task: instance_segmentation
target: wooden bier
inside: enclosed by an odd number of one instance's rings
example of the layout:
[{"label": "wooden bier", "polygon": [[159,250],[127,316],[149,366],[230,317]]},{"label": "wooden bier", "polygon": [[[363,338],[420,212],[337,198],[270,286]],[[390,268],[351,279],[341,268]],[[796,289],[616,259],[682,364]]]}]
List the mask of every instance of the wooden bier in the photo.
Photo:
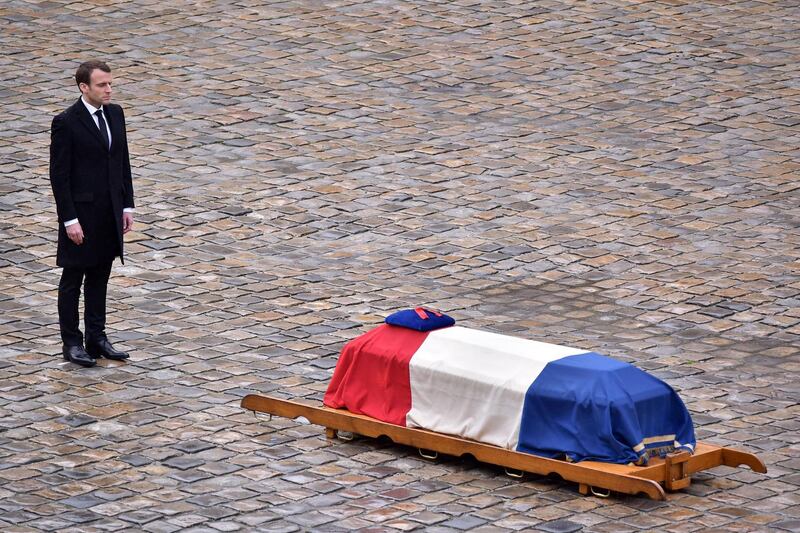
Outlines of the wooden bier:
[{"label": "wooden bier", "polygon": [[[504,467],[508,470],[516,470],[545,476],[555,474],[566,480],[578,483],[580,493],[607,496],[611,491],[633,495],[643,494],[655,500],[666,500],[665,490],[672,491],[688,487],[693,473],[722,465],[734,467],[746,465],[756,472],[766,473],[766,466],[754,454],[698,442],[694,455],[684,452],[667,455],[664,459],[652,458],[647,466],[624,465],[587,461],[572,463],[509,450],[492,445],[420,429],[399,426],[340,409],[308,405],[292,401],[257,395],[246,395],[240,405],[246,409],[292,419],[302,417],[317,425],[325,426],[327,438],[335,438],[340,430],[373,438],[384,436],[396,443],[418,448],[420,452],[429,451],[455,456],[470,455],[479,461]],[[604,494],[595,489],[604,489]]]}]

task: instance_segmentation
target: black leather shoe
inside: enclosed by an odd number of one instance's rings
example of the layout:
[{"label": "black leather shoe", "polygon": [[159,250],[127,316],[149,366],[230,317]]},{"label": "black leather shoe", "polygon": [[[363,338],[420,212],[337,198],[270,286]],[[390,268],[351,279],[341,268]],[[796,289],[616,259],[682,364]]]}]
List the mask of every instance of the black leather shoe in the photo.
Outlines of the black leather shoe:
[{"label": "black leather shoe", "polygon": [[86,342],[86,348],[89,355],[94,358],[103,357],[113,360],[124,360],[130,358],[127,353],[116,350],[108,340],[106,337],[102,339],[89,341]]},{"label": "black leather shoe", "polygon": [[90,367],[95,366],[96,362],[95,359],[90,356],[83,347],[79,345],[73,346],[64,345],[62,349],[63,357],[66,360],[84,367]]}]

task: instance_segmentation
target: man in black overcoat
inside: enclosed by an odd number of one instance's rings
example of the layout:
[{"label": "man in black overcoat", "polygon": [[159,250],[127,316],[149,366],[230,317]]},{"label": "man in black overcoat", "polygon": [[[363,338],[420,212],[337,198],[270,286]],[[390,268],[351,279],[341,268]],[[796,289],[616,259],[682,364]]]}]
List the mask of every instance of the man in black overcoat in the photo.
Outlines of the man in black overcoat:
[{"label": "man in black overcoat", "polygon": [[[123,257],[123,235],[132,229],[134,198],[124,116],[121,107],[111,103],[112,77],[110,68],[100,60],[82,63],[76,73],[75,79],[82,94],[79,100],[52,120],[50,155],[50,179],[57,207],[59,232],[58,237],[57,265],[63,268],[58,290],[58,312],[64,359],[85,366],[94,366],[98,357],[120,360],[127,359],[128,355],[114,348],[105,334],[107,285],[114,257]],[[85,339],[79,327],[79,300],[82,284],[84,293],[84,313]]]}]

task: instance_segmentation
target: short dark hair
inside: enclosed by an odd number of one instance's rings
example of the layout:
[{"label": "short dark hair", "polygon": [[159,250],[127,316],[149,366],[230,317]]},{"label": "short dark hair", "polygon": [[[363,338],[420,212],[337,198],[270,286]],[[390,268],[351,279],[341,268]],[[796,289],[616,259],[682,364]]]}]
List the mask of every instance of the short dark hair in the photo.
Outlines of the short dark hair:
[{"label": "short dark hair", "polygon": [[77,69],[75,76],[76,83],[80,85],[81,83],[90,84],[90,77],[93,70],[98,69],[104,71],[102,72],[110,73],[111,71],[110,67],[104,62],[99,60],[91,60],[83,63]]}]

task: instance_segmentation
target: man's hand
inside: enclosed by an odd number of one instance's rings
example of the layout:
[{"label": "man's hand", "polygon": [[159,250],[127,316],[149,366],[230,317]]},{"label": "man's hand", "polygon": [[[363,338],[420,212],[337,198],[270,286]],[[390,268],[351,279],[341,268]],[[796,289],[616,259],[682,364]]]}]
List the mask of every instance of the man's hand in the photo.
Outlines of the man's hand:
[{"label": "man's hand", "polygon": [[77,245],[81,245],[84,241],[84,234],[81,226],[79,222],[78,222],[65,227],[68,238]]},{"label": "man's hand", "polygon": [[134,221],[133,216],[131,212],[123,212],[122,216],[122,220],[123,234],[128,233],[132,229]]}]

